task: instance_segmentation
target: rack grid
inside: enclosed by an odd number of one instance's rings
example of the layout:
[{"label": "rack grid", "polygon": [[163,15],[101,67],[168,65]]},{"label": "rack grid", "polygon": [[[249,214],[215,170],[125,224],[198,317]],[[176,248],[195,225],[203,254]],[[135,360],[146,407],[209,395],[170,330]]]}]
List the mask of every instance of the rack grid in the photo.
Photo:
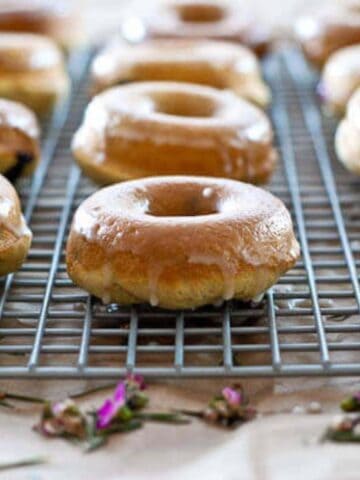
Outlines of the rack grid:
[{"label": "rack grid", "polygon": [[360,182],[344,170],[336,159],[333,147],[335,121],[321,115],[315,93],[316,79],[297,50],[288,49],[271,55],[264,63],[265,74],[274,94],[271,114],[281,159],[278,169],[269,189],[286,203],[293,216],[296,233],[301,245],[302,256],[295,268],[282,277],[259,304],[226,303],[220,307],[208,307],[194,311],[171,312],[144,306],[129,308],[116,305],[105,306],[72,284],[66,273],[64,250],[70,223],[75,208],[97,188],[81,174],[73,163],[69,149],[72,135],[79,124],[87,101],[86,74],[90,52],[76,53],[70,57],[69,66],[73,79],[73,93],[71,99],[56,111],[45,130],[42,163],[32,180],[22,180],[17,185],[34,238],[29,257],[20,271],[0,281],[0,377],[44,378],[117,377],[134,370],[149,376],[166,377],[344,375],[360,375],[360,325],[359,320],[360,292],[357,268],[360,264]]}]

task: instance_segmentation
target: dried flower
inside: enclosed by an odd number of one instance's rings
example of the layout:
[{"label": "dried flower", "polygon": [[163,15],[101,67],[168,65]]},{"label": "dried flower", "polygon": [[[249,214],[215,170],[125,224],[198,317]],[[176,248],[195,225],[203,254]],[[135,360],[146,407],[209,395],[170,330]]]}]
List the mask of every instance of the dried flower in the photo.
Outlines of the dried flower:
[{"label": "dried flower", "polygon": [[130,373],[125,377],[125,382],[128,388],[135,388],[142,391],[146,389],[147,388],[143,376],[139,374]]},{"label": "dried flower", "polygon": [[229,406],[236,407],[237,407],[241,404],[242,398],[242,392],[240,392],[234,389],[229,387],[225,387],[222,391],[222,395],[227,402]]},{"label": "dried flower", "polygon": [[87,430],[87,424],[86,417],[72,400],[68,399],[62,402],[58,402],[54,404],[45,403],[41,419],[39,424],[35,426],[35,429],[44,435],[50,437],[68,437],[80,439],[85,438]]},{"label": "dried flower", "polygon": [[38,432],[47,437],[60,437],[79,442],[85,447],[86,451],[93,451],[104,445],[111,434],[129,432],[142,427],[145,421],[153,421],[179,424],[188,423],[187,419],[177,413],[167,412],[141,412],[148,402],[148,398],[143,392],[145,385],[143,376],[130,374],[117,385],[112,396],[106,399],[100,407],[94,412],[83,413],[71,399],[53,404],[45,403],[40,423],[34,427]]},{"label": "dried flower", "polygon": [[349,415],[337,415],[332,421],[330,425],[327,429],[324,435],[323,439],[337,442],[360,442],[360,415],[353,416]]},{"label": "dried flower", "polygon": [[252,419],[256,416],[256,411],[253,407],[249,406],[241,387],[239,386],[235,386],[233,387],[227,387],[222,390],[221,395],[213,397],[206,408],[201,415],[205,420],[211,423],[216,423],[227,427],[231,427],[237,424],[246,422]]},{"label": "dried flower", "polygon": [[143,376],[137,374],[133,374],[131,373],[126,376],[125,381],[127,392],[127,404],[131,409],[135,410],[139,410],[143,408],[147,405],[148,401],[147,395],[143,392],[146,388],[146,384],[145,384]]},{"label": "dried flower", "polygon": [[126,404],[126,386],[124,382],[120,382],[116,388],[112,398],[110,399],[106,399],[102,405],[97,411],[97,418],[96,427],[99,429],[107,428],[115,417],[119,414],[121,410]]},{"label": "dried flower", "polygon": [[148,402],[148,397],[142,392],[145,388],[144,378],[140,375],[128,374],[124,381],[119,383],[116,388],[112,398],[106,399],[102,406],[97,411],[97,418],[96,427],[99,429],[104,429],[109,427],[113,421],[128,421],[133,418],[133,411],[144,408]]},{"label": "dried flower", "polygon": [[343,411],[347,412],[351,412],[360,411],[360,392],[356,392],[355,394],[344,399],[343,400],[340,405]]}]

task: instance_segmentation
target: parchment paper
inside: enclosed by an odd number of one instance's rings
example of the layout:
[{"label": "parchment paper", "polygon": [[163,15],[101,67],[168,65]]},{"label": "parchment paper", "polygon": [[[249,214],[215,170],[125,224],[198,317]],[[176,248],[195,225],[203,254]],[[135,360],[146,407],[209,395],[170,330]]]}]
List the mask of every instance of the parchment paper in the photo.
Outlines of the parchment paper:
[{"label": "parchment paper", "polygon": [[[12,411],[0,407],[0,462],[35,455],[47,456],[49,464],[0,473],[0,479],[53,480],[163,479],[254,480],[360,480],[360,458],[358,445],[342,445],[319,442],[320,437],[334,414],[338,412],[338,403],[345,394],[360,389],[359,379],[334,379],[300,378],[296,379],[261,379],[241,381],[253,403],[264,416],[234,431],[226,431],[195,420],[188,426],[176,426],[149,424],[142,430],[114,437],[105,449],[89,455],[61,440],[45,440],[31,430],[39,415],[39,409],[28,405]],[[223,380],[178,380],[150,383],[151,405],[162,410],[174,408],[202,408],[213,394],[226,385],[231,384],[231,379]],[[83,0],[84,14],[91,39],[102,37],[118,28],[122,12],[113,9],[114,5],[128,7],[133,5],[133,1],[95,0]],[[58,399],[94,386],[94,381],[0,381],[0,390]],[[293,17],[299,0],[266,2],[259,1],[253,2],[255,8],[274,24],[289,26]],[[299,407],[306,408],[311,401],[319,401],[324,411],[321,415],[309,414],[281,413]],[[99,405],[103,398],[110,394],[110,390],[90,396],[81,402],[85,405]],[[275,5],[280,6],[281,15],[274,15]]]}]

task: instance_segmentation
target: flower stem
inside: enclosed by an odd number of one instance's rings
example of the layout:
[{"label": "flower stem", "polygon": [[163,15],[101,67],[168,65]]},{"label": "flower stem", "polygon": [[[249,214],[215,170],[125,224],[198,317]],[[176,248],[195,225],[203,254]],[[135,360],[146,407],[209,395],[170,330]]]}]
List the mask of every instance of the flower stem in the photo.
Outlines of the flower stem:
[{"label": "flower stem", "polygon": [[183,410],[179,410],[178,413],[184,415],[199,418],[203,418],[203,412],[201,411],[197,411],[182,409]]},{"label": "flower stem", "polygon": [[107,443],[107,438],[109,437],[102,435],[98,435],[90,438],[89,439],[86,444],[85,448],[85,452],[88,453],[92,452],[98,449],[103,446]]},{"label": "flower stem", "polygon": [[47,400],[39,397],[37,397],[22,395],[7,393],[5,394],[5,398],[15,400],[32,403],[43,404],[47,402]]},{"label": "flower stem", "polygon": [[12,405],[5,400],[0,400],[0,406],[11,409],[15,408],[12,406],[14,405]]},{"label": "flower stem", "polygon": [[25,458],[18,460],[0,463],[0,471],[17,468],[36,465],[43,464],[47,462],[46,458],[38,456],[34,456],[34,457]]},{"label": "flower stem", "polygon": [[187,424],[191,421],[182,415],[178,413],[172,413],[152,412],[149,413],[138,413],[134,414],[134,417],[144,421],[164,422],[166,423]]},{"label": "flower stem", "polygon": [[88,389],[81,392],[76,393],[68,396],[70,397],[68,398],[77,399],[84,397],[93,393],[95,393],[112,388],[113,388],[115,384],[114,383],[110,383],[108,384],[91,388]]}]

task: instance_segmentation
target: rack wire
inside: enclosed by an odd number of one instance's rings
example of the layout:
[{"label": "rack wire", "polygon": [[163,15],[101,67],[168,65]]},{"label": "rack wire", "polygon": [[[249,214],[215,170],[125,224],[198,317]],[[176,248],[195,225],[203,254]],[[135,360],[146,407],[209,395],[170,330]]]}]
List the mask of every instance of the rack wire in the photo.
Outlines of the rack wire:
[{"label": "rack wire", "polygon": [[315,94],[316,76],[309,70],[299,51],[287,50],[271,55],[264,64],[265,73],[274,93],[271,115],[274,124],[281,161],[270,190],[284,201],[292,213],[297,236],[301,245],[302,256],[295,268],[282,277],[259,304],[226,303],[220,307],[208,307],[193,311],[172,312],[144,306],[129,308],[116,305],[105,306],[72,284],[66,273],[64,249],[74,209],[97,188],[82,175],[73,163],[69,149],[72,136],[80,122],[87,100],[86,73],[90,52],[73,54],[69,62],[73,80],[72,98],[56,111],[45,132],[42,164],[32,180],[17,183],[27,218],[35,236],[28,259],[20,271],[2,280],[0,284],[0,377],[45,378],[72,377],[116,378],[128,371],[137,371],[149,376],[166,377],[344,375],[360,375],[360,325],[359,320],[360,292],[357,268],[360,264],[360,215],[358,207],[360,196],[359,182],[339,165],[333,149],[335,121],[321,115]]}]

